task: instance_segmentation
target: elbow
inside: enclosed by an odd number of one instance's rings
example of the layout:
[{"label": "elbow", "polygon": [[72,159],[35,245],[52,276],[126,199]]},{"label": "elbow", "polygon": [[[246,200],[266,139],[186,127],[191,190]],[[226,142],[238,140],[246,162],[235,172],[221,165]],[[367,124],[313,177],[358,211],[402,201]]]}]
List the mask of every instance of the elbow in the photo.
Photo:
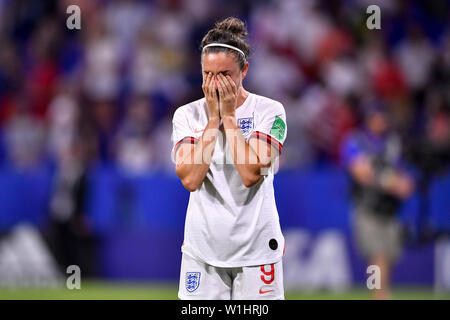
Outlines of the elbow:
[{"label": "elbow", "polygon": [[199,181],[185,170],[185,167],[181,165],[177,165],[176,168],[176,173],[180,179],[184,188],[188,190],[189,192],[193,192],[197,190],[201,184],[202,182],[203,181]]},{"label": "elbow", "polygon": [[183,183],[183,185],[185,188],[186,189],[190,192],[193,192],[197,190],[198,188],[199,187],[193,184]]},{"label": "elbow", "polygon": [[254,175],[256,176],[249,177],[245,179],[243,179],[244,186],[247,188],[251,188],[252,187],[259,182],[262,176],[258,175]]},{"label": "elbow", "polygon": [[244,185],[246,188],[250,188],[256,184],[256,182],[250,181],[246,181],[245,180]]},{"label": "elbow", "polygon": [[186,179],[182,179],[181,181],[185,189],[186,189],[190,192],[194,192],[195,191],[199,188],[200,184],[195,181],[191,180],[193,179],[184,178]]},{"label": "elbow", "polygon": [[259,166],[254,170],[244,175],[241,175],[243,183],[246,188],[250,188],[257,184],[264,176],[267,171],[268,166]]}]

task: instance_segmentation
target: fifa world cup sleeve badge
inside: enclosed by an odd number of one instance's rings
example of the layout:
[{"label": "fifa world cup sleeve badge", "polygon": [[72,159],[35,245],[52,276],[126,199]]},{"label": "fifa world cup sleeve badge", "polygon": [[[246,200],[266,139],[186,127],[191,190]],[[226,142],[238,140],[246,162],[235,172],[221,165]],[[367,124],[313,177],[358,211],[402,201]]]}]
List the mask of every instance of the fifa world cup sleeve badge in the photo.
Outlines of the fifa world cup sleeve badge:
[{"label": "fifa world cup sleeve badge", "polygon": [[285,131],[286,127],[285,122],[278,116],[276,116],[271,129],[270,134],[275,137],[279,140],[282,141],[285,135]]}]

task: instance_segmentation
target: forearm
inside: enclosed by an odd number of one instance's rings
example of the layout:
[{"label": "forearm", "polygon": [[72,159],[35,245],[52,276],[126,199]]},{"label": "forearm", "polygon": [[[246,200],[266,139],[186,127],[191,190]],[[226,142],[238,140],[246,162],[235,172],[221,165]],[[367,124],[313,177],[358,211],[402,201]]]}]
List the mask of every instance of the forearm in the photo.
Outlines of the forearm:
[{"label": "forearm", "polygon": [[257,152],[247,143],[240,129],[237,125],[235,116],[227,116],[222,118],[228,147],[233,159],[233,161],[238,172],[242,179],[245,186],[249,187],[258,182],[261,177],[261,168],[267,166],[267,164],[262,163],[258,156]]},{"label": "forearm", "polygon": [[379,180],[379,184],[384,191],[388,193],[403,199],[409,197],[413,190],[413,183],[411,178],[404,173],[398,170],[388,169],[383,171],[380,175]]},{"label": "forearm", "polygon": [[411,194],[413,187],[412,181],[404,174],[393,169],[385,169],[381,172],[376,172],[375,170],[369,162],[363,158],[359,158],[350,168],[350,171],[354,179],[360,184],[364,186],[374,188],[386,193],[402,198],[406,198]]},{"label": "forearm", "polygon": [[195,191],[200,186],[204,179],[209,168],[217,139],[218,131],[220,120],[218,119],[210,119],[201,138],[191,151],[184,155],[180,154],[181,159],[176,165],[176,171],[186,189],[190,191]]}]

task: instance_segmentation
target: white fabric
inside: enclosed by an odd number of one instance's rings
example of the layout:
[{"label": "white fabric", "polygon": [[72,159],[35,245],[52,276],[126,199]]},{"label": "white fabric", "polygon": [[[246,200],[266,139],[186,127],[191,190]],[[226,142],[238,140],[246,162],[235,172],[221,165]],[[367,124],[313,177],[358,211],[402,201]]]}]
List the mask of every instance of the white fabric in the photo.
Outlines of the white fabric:
[{"label": "white fabric", "polygon": [[[196,260],[187,255],[183,254],[181,267],[178,297],[182,300],[284,300],[283,271],[282,261],[269,265],[247,267],[227,268],[220,268],[209,265]],[[197,273],[195,281],[191,282],[187,278],[190,273]],[[188,285],[193,285],[188,290]]]},{"label": "white fabric", "polygon": [[[211,165],[201,186],[196,191],[191,192],[186,216],[183,252],[200,261],[216,267],[236,267],[251,266],[275,263],[281,260],[284,248],[284,240],[279,223],[279,219],[275,201],[273,185],[274,173],[273,165],[265,176],[256,184],[249,188],[245,187],[239,174],[234,164],[224,164],[225,157],[232,158],[229,152],[222,126],[216,142]],[[281,103],[255,94],[249,94],[243,105],[237,108],[235,112],[238,123],[244,119],[250,124],[244,136],[247,140],[255,130],[269,135],[276,117],[280,117],[286,124],[286,117],[284,109]],[[173,129],[172,140],[174,147],[177,142],[186,137],[200,138],[208,121],[206,100],[203,98],[176,109],[173,119]],[[268,246],[271,239],[275,239],[277,243],[277,248],[273,249]],[[284,136],[279,142],[283,143],[286,137],[287,127]]]}]

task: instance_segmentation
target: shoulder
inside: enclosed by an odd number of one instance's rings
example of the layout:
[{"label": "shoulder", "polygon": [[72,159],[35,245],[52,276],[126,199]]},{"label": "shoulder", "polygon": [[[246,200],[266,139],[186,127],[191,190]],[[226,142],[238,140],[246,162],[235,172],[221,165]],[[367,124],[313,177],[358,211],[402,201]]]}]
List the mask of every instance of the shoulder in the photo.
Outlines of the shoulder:
[{"label": "shoulder", "polygon": [[255,94],[253,94],[254,98],[256,101],[256,111],[261,114],[268,114],[266,113],[284,115],[285,111],[284,107],[282,103],[276,100],[263,96]]},{"label": "shoulder", "polygon": [[363,136],[362,138],[363,133],[358,130],[352,130],[344,136],[340,148],[340,155],[342,164],[346,167],[350,167],[356,157],[360,154],[364,152],[364,145],[362,142]]},{"label": "shoulder", "polygon": [[341,151],[345,153],[353,153],[362,151],[364,148],[364,133],[359,130],[352,130],[343,137],[341,145]]},{"label": "shoulder", "polygon": [[173,116],[174,119],[181,117],[187,117],[189,118],[194,117],[198,117],[203,110],[204,113],[204,109],[203,107],[205,102],[205,98],[203,96],[203,98],[196,100],[181,106],[176,109]]}]

